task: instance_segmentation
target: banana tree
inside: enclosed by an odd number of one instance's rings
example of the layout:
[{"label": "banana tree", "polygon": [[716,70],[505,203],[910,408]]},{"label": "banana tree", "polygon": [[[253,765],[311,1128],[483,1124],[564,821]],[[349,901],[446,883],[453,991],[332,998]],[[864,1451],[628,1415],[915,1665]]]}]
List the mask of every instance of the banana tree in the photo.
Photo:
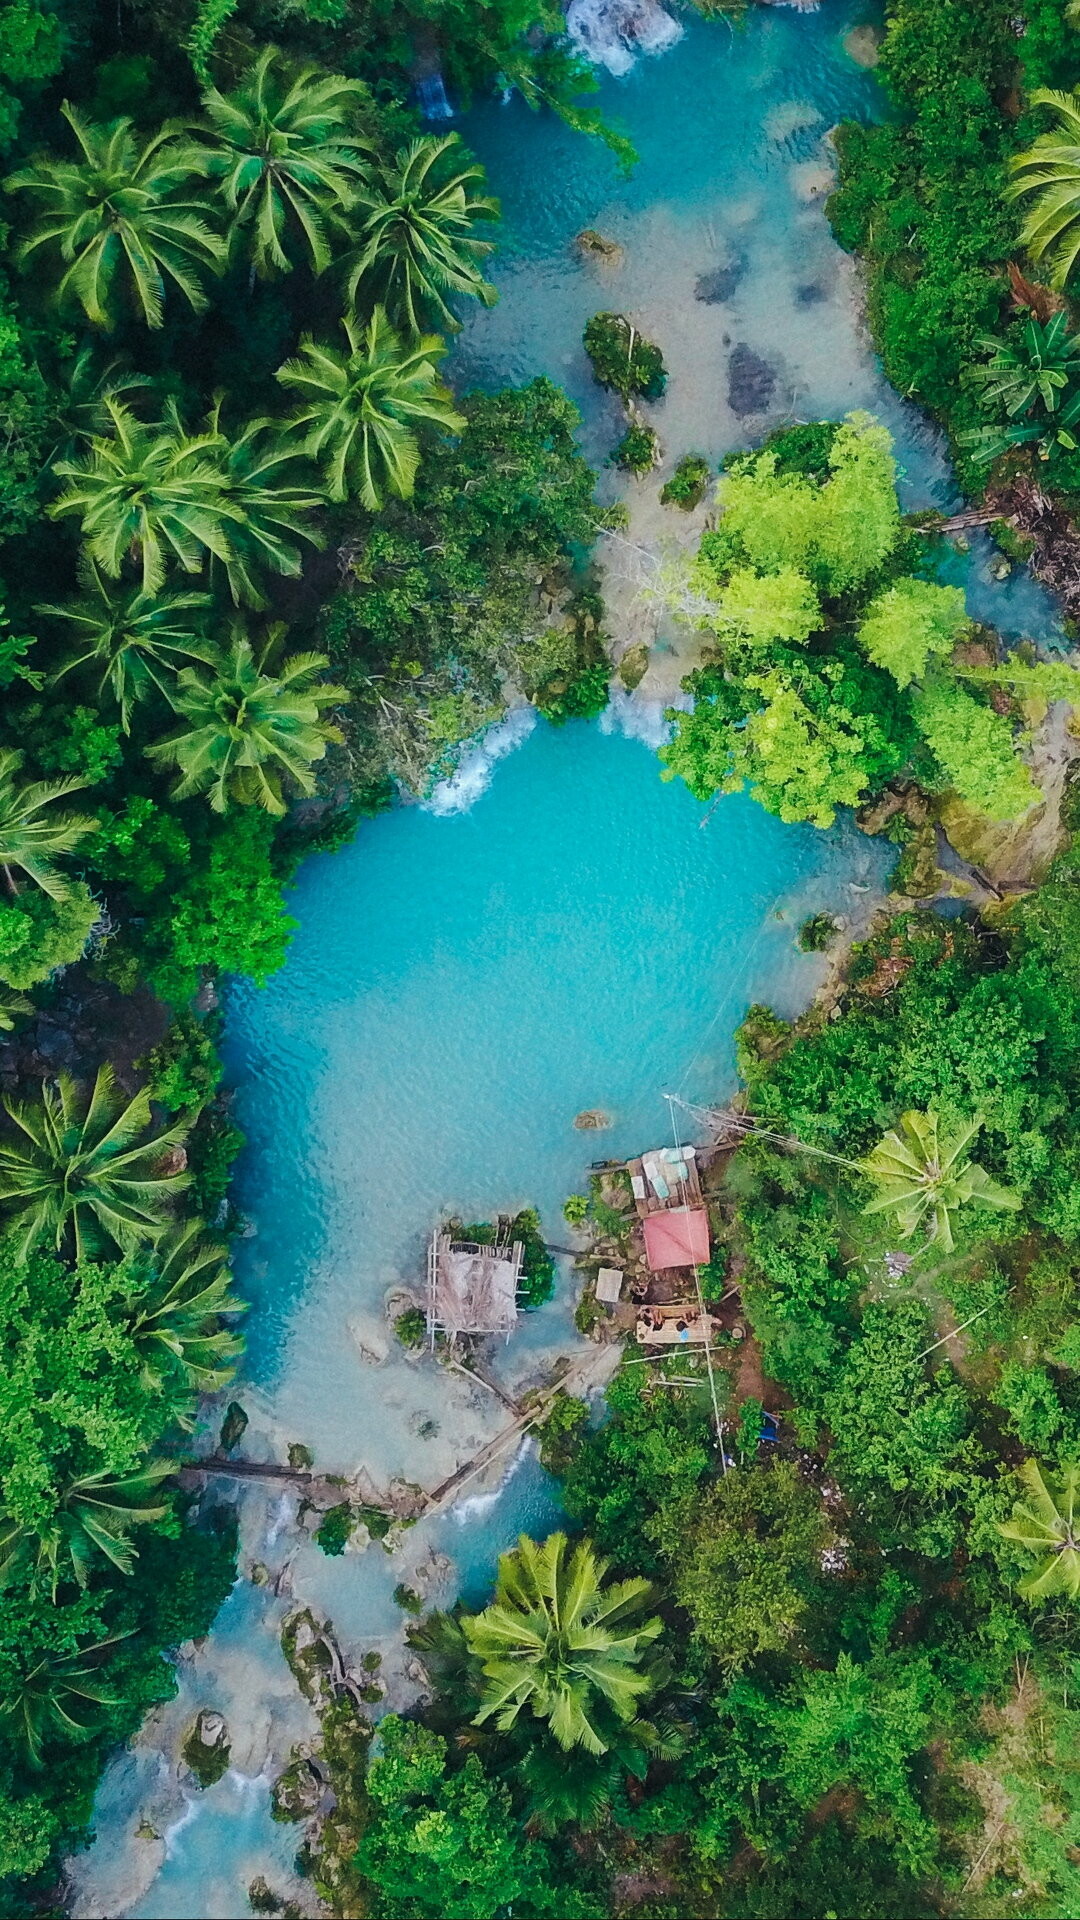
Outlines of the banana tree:
[{"label": "banana tree", "polygon": [[1017,1473],[1030,1498],[1025,1502],[1016,1502],[1010,1522],[999,1523],[999,1532],[1025,1549],[1037,1561],[1031,1572],[1018,1581],[1018,1592],[1033,1604],[1058,1595],[1076,1601],[1080,1594],[1080,1465],[1067,1465],[1058,1477],[1051,1477],[1033,1460],[1026,1461]]},{"label": "banana tree", "polygon": [[912,1110],[901,1116],[899,1131],[890,1130],[858,1167],[880,1190],[862,1211],[867,1214],[891,1211],[898,1221],[903,1238],[910,1237],[922,1225],[928,1226],[928,1244],[938,1244],[946,1254],[954,1249],[953,1217],[962,1205],[974,1203],[998,1210],[1019,1210],[1021,1195],[996,1183],[984,1169],[967,1157],[969,1147],[985,1123],[979,1114],[943,1133],[937,1113]]}]

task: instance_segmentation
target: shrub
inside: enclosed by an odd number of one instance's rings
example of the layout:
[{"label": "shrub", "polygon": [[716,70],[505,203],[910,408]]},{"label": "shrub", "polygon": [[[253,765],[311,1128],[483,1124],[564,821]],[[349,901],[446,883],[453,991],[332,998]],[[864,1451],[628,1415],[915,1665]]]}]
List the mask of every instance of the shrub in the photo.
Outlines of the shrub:
[{"label": "shrub", "polygon": [[640,475],[650,471],[657,462],[659,447],[658,437],[654,429],[645,423],[634,420],[612,454],[610,462],[623,470]]},{"label": "shrub", "polygon": [[600,384],[616,391],[625,399],[638,395],[651,400],[659,398],[665,390],[667,373],[660,349],[646,339],[624,315],[602,311],[588,321],[583,335],[585,349],[592,363],[595,377]]},{"label": "shrub", "polygon": [[674,505],[689,512],[698,506],[706,493],[711,473],[709,462],[702,455],[688,454],[680,460],[671,476],[662,489],[660,497],[662,504]]}]

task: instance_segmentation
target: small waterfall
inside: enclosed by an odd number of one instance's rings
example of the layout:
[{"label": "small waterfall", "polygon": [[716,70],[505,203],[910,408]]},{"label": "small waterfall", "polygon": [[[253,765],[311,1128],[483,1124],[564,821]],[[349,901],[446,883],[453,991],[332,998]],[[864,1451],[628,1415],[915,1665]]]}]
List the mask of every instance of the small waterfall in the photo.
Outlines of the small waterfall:
[{"label": "small waterfall", "polygon": [[516,749],[533,730],[538,718],[536,709],[530,706],[521,706],[511,710],[503,720],[492,726],[474,746],[465,751],[455,772],[435,786],[424,804],[425,809],[439,816],[467,811],[489,786],[495,766],[499,760]]},{"label": "small waterfall", "polygon": [[571,0],[566,19],[568,37],[574,48],[592,63],[603,66],[616,77],[628,73],[639,53],[660,53],[675,44],[683,36],[683,29],[656,0]]}]

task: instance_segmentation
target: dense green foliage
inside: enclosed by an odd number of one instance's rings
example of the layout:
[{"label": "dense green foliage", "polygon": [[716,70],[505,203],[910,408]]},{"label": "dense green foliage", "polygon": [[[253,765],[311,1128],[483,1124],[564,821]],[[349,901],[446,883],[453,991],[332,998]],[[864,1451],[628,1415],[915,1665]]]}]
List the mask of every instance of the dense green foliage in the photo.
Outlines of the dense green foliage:
[{"label": "dense green foliage", "polygon": [[695,697],[691,713],[673,713],[674,737],[661,753],[667,776],[681,775],[698,798],[746,787],[780,819],[831,826],[839,806],[856,806],[899,777],[916,777],[931,790],[954,789],[966,803],[995,820],[1018,818],[1040,795],[1018,753],[1015,729],[989,702],[990,689],[957,680],[949,657],[970,632],[961,591],[915,573],[933,567],[930,547],[901,528],[889,435],[867,415],[856,414],[814,443],[806,427],[777,433],[760,453],[728,461],[718,489],[719,525],[704,534],[676,608],[710,636],[704,663],[685,683]]},{"label": "dense green foliage", "polygon": [[[0,7],[0,144],[9,203],[0,309],[0,689],[0,1046],[0,1251],[5,1387],[0,1439],[0,1905],[47,1901],[58,1856],[85,1828],[102,1759],[174,1685],[161,1651],[206,1629],[231,1580],[232,1532],[207,1501],[186,1517],[173,1480],[200,1395],[227,1387],[242,1348],[229,1276],[229,1172],[241,1139],[219,1090],[214,981],[232,971],[262,982],[283,961],[290,930],[282,890],[306,848],[340,844],[403,783],[421,792],[522,691],[555,717],[598,711],[608,692],[597,602],[578,572],[595,530],[593,475],[574,447],[575,411],[550,384],[453,401],[439,371],[463,302],[494,297],[481,271],[498,211],[459,138],[425,135],[408,103],[418,43],[435,48],[458,99],[502,73],[529,99],[627,149],[582,102],[593,76],[550,38],[563,17],[542,4],[363,9],[244,0],[134,1],[117,11],[88,0]],[[546,1298],[554,1267],[533,1214],[521,1218],[529,1298]],[[352,1515],[324,1522],[321,1545],[340,1552]],[[64,1074],[42,1079],[56,1028]]]}]

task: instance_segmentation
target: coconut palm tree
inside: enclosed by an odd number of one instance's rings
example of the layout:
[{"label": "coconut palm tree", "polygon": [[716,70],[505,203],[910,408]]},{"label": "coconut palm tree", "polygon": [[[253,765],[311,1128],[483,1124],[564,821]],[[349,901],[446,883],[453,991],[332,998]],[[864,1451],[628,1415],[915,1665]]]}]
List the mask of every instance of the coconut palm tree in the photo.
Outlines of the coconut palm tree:
[{"label": "coconut palm tree", "polygon": [[492,242],[474,236],[474,223],[499,217],[499,202],[473,190],[484,178],[481,166],[456,162],[461,137],[455,134],[421,138],[397,155],[393,164],[371,164],[350,211],[349,227],[359,238],[347,272],[347,297],[351,305],[381,303],[394,323],[417,335],[431,322],[453,332],[461,325],[447,304],[447,293],[464,293],[490,306],[497,297],[495,288],[485,281],[477,262],[492,250]]},{"label": "coconut palm tree", "polygon": [[238,432],[225,432],[220,425],[220,407],[215,407],[209,420],[218,436],[224,497],[230,516],[228,554],[212,556],[211,569],[220,561],[234,604],[264,609],[268,602],[258,583],[259,569],[294,578],[301,572],[300,537],[317,549],[324,544],[323,534],[311,522],[311,514],[324,504],[324,495],[292,476],[303,449],[283,436],[271,422],[254,420]]},{"label": "coconut palm tree", "polygon": [[150,1391],[164,1394],[179,1377],[186,1392],[214,1393],[230,1382],[243,1346],[242,1340],[220,1324],[220,1316],[241,1311],[244,1303],[230,1293],[228,1254],[223,1245],[203,1238],[203,1222],[191,1219],[162,1238],[145,1261],[143,1283],[132,1294],[127,1306],[127,1333],[142,1362],[142,1380]]},{"label": "coconut palm tree", "polygon": [[58,461],[55,471],[70,484],[48,511],[53,518],[78,516],[91,560],[110,578],[119,578],[126,560],[140,567],[143,593],[155,597],[162,588],[169,559],[193,575],[212,559],[223,567],[235,597],[259,598],[250,567],[255,560],[280,573],[299,573],[299,535],[318,545],[319,535],[305,524],[305,516],[321,503],[319,494],[291,484],[284,473],[299,451],[274,442],[258,420],[231,437],[221,426],[219,409],[214,408],[203,432],[188,435],[173,401],[167,402],[162,422],[142,423],[121,400],[107,394],[101,402],[109,427],[91,438],[88,454],[79,459]]},{"label": "coconut palm tree", "polygon": [[358,129],[360,114],[369,97],[363,82],[323,72],[312,65],[295,70],[276,48],[267,47],[235,90],[226,96],[212,88],[202,97],[211,139],[204,128],[194,129],[204,137],[197,165],[218,185],[229,214],[234,243],[249,252],[253,273],[265,276],[290,270],[290,250],[298,241],[315,272],[323,271],[331,259],[329,233],[349,204],[371,146]]},{"label": "coconut palm tree", "polygon": [[215,812],[226,812],[231,798],[281,816],[286,810],[281,781],[286,777],[302,795],[314,792],[313,765],[324,756],[327,743],[341,738],[337,729],[322,720],[322,709],[349,699],[346,689],[316,679],[328,664],[326,655],[311,653],[291,655],[272,673],[263,670],[285,629],[274,627],[260,662],[241,627],[235,626],[230,649],[216,669],[207,676],[192,668],[181,671],[170,700],[182,723],[174,734],[146,750],[152,759],[180,770],[173,792],[178,799],[205,792]]},{"label": "coconut palm tree", "polygon": [[46,1744],[52,1736],[67,1746],[92,1737],[98,1725],[97,1709],[116,1704],[117,1697],[96,1677],[101,1656],[127,1636],[119,1635],[85,1646],[70,1654],[50,1653],[31,1657],[33,1662],[24,1672],[11,1674],[0,1697],[0,1726],[9,1740],[21,1747],[29,1764],[37,1771],[43,1766]]},{"label": "coconut palm tree", "polygon": [[7,178],[6,190],[27,192],[36,208],[36,224],[17,250],[22,265],[36,267],[41,257],[55,255],[63,270],[56,290],[60,301],[77,300],[93,324],[109,329],[126,305],[150,328],[163,325],[166,287],[171,284],[197,312],[208,304],[201,276],[220,267],[226,256],[225,244],[206,221],[206,201],[177,194],[194,176],[193,149],[168,125],[140,146],[131,121],[125,118],[101,128],[90,123],[66,102],[60,110],[75,135],[80,158],[69,162],[46,155]]},{"label": "coconut palm tree", "polygon": [[9,748],[0,748],[0,867],[10,894],[18,891],[14,870],[21,872],[51,898],[58,901],[71,897],[71,883],[56,869],[55,860],[73,852],[84,836],[98,825],[94,818],[65,812],[45,814],[56,802],[85,787],[86,782],[71,776],[57,781],[20,783],[16,777],[23,763],[23,754]]},{"label": "coconut palm tree", "polygon": [[47,1588],[54,1598],[62,1580],[71,1578],[85,1588],[98,1551],[121,1573],[131,1574],[138,1554],[129,1536],[135,1526],[159,1522],[169,1510],[168,1502],[159,1496],[160,1483],[177,1468],[175,1462],[160,1459],[147,1462],[137,1471],[118,1477],[105,1470],[75,1477],[61,1492],[54,1512],[30,1523],[0,1501],[0,1581],[27,1570],[35,1589]]},{"label": "coconut palm tree", "polygon": [[145,1139],[150,1123],[150,1101],[144,1088],[126,1105],[116,1087],[111,1066],[101,1065],[89,1095],[82,1094],[70,1076],[61,1074],[55,1084],[43,1083],[41,1101],[30,1106],[5,1100],[4,1107],[18,1134],[0,1139],[0,1203],[7,1203],[24,1254],[37,1242],[49,1242],[59,1250],[72,1243],[77,1259],[94,1257],[114,1245],[126,1251],[163,1233],[168,1199],[190,1183],[183,1166],[170,1170],[168,1163],[188,1132],[183,1123]]},{"label": "coconut palm tree", "polygon": [[99,668],[98,698],[111,697],[119,709],[123,732],[129,733],[133,707],[155,690],[166,695],[181,663],[194,659],[207,663],[215,656],[211,644],[197,629],[212,601],[208,593],[173,588],[152,595],[140,586],[116,588],[91,558],[82,571],[82,598],[64,605],[41,604],[36,611],[65,623],[72,631],[73,652],[52,678],[54,683],[82,667]]},{"label": "coconut palm tree", "polygon": [[922,1223],[929,1226],[928,1243],[937,1243],[946,1254],[954,1250],[952,1218],[961,1206],[972,1202],[998,1210],[1017,1210],[1022,1205],[1020,1195],[995,1183],[982,1167],[967,1158],[967,1150],[985,1123],[978,1115],[943,1134],[936,1112],[908,1111],[901,1116],[900,1131],[890,1130],[859,1166],[880,1190],[863,1210],[867,1215],[888,1210],[896,1215],[903,1237],[909,1237]]},{"label": "coconut palm tree", "polygon": [[289,423],[303,452],[323,465],[329,497],[342,501],[354,492],[371,512],[378,510],[387,491],[404,499],[412,494],[420,453],[415,429],[423,424],[460,432],[466,422],[454,409],[450,393],[438,380],[436,364],[446,348],[438,336],[428,335],[404,342],[392,328],[383,309],[378,306],[365,326],[352,314],[342,320],[349,351],[303,339],[299,356],[284,363],[275,376],[303,402]]},{"label": "coconut palm tree", "polygon": [[1080,1465],[1067,1465],[1058,1477],[1051,1477],[1033,1460],[1027,1460],[1017,1472],[1030,1497],[1027,1502],[1016,1502],[1010,1522],[998,1524],[1000,1534],[1024,1547],[1038,1561],[1033,1570],[1018,1583],[1018,1592],[1033,1604],[1059,1594],[1075,1602],[1080,1596]]},{"label": "coconut palm tree", "polygon": [[639,1578],[604,1586],[608,1565],[587,1541],[570,1548],[565,1533],[554,1533],[541,1545],[522,1535],[518,1547],[500,1558],[495,1600],[481,1614],[462,1617],[462,1630],[484,1678],[478,1725],[493,1717],[500,1732],[513,1728],[523,1708],[547,1725],[560,1747],[602,1754],[613,1745],[604,1723],[612,1719],[633,1727],[640,1704],[658,1682],[648,1663],[648,1651],[663,1629],[659,1617],[638,1620],[653,1598],[649,1582]]},{"label": "coconut palm tree", "polygon": [[1068,93],[1052,89],[1037,89],[1029,95],[1028,106],[1046,106],[1055,113],[1058,125],[1037,137],[1032,146],[1011,158],[1010,169],[1015,177],[1005,192],[1010,200],[1032,196],[1021,236],[1031,257],[1049,262],[1051,283],[1060,289],[1068,283],[1080,252],[1080,92]]}]

